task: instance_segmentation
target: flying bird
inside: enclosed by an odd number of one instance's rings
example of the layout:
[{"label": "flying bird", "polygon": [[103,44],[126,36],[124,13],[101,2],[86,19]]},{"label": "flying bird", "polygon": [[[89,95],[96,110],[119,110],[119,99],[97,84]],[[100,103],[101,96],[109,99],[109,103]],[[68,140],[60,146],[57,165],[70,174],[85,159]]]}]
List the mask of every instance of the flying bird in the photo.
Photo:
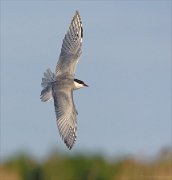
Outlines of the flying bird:
[{"label": "flying bird", "polygon": [[56,116],[56,120],[59,133],[67,147],[70,149],[72,148],[76,140],[77,134],[77,115],[78,113],[75,106],[73,99],[73,91],[83,87],[89,86],[79,79],[75,79],[75,70],[81,54],[83,52],[81,51],[83,36],[83,28],[80,16],[77,10],[72,20],[68,30],[63,40],[60,56],[56,66],[55,73],[54,73],[49,69],[47,69],[42,80],[41,86],[44,88],[41,92],[40,99],[44,102],[48,101],[52,99],[54,100],[55,112]]}]

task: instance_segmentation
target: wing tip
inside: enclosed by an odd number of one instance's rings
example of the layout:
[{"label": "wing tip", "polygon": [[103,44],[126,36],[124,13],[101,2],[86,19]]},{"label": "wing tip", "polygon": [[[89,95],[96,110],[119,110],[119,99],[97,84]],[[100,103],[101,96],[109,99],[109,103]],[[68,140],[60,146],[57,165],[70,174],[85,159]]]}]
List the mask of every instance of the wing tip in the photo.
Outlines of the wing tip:
[{"label": "wing tip", "polygon": [[[77,9],[73,18],[74,21],[77,17],[79,21],[79,22],[80,26],[79,24],[80,28],[81,38],[81,42],[82,44],[83,34],[83,27],[81,18],[80,14],[78,10]],[[71,21],[71,23],[72,23],[72,22]]]},{"label": "wing tip", "polygon": [[79,16],[80,16],[79,10],[76,10],[75,14]]},{"label": "wing tip", "polygon": [[62,138],[64,142],[70,151],[72,149],[76,141],[77,135],[76,134],[76,130],[73,128],[71,128],[67,136],[65,137],[62,136]]},{"label": "wing tip", "polygon": [[77,9],[73,18],[74,19],[77,17],[79,20],[82,27],[82,23],[80,14],[78,10]]},{"label": "wing tip", "polygon": [[69,150],[71,150],[73,147],[76,141],[77,140],[75,140],[72,145],[69,145],[67,141],[64,141],[64,142]]}]

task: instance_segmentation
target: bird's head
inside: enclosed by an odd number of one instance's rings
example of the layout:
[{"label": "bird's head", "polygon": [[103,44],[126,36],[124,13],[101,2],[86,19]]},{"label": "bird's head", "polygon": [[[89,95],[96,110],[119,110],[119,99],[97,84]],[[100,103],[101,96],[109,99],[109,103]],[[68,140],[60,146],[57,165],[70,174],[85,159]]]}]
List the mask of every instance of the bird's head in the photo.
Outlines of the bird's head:
[{"label": "bird's head", "polygon": [[74,79],[74,83],[75,89],[78,89],[83,87],[87,87],[89,86],[82,81],[77,79]]}]

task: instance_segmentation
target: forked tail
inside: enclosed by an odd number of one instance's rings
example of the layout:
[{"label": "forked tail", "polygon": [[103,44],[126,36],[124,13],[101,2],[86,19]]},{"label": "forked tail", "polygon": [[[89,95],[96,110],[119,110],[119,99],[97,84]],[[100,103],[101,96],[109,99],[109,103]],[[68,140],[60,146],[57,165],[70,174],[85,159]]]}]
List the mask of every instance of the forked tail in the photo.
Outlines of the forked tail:
[{"label": "forked tail", "polygon": [[44,102],[45,102],[52,99],[52,84],[55,80],[55,76],[54,73],[52,73],[50,69],[47,69],[45,73],[44,74],[44,78],[43,76],[41,85],[43,88],[43,90],[41,92],[40,99]]}]

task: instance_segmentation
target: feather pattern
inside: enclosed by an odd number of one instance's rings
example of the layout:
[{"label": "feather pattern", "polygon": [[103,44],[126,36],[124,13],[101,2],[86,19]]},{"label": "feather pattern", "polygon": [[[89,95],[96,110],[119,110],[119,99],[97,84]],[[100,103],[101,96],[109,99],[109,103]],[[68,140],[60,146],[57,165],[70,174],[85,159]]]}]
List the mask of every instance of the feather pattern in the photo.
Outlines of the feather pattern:
[{"label": "feather pattern", "polygon": [[41,97],[40,97],[43,102],[44,102],[48,101],[52,99],[52,85],[55,80],[54,72],[53,74],[50,69],[47,69],[45,73],[44,71],[44,78],[43,76],[41,85],[43,88],[43,90],[41,92]]},{"label": "feather pattern", "polygon": [[62,74],[67,73],[74,76],[75,71],[79,58],[81,54],[81,50],[83,34],[83,31],[81,19],[78,11],[76,11],[75,15],[72,20],[69,28],[63,40],[63,42],[60,55],[59,60],[56,67],[55,74],[57,76]]},{"label": "feather pattern", "polygon": [[76,140],[77,121],[76,120],[77,110],[76,112],[75,106],[73,100],[73,90],[69,88],[65,85],[63,87],[59,86],[62,88],[57,87],[60,85],[55,83],[53,86],[53,94],[55,110],[57,122],[57,124],[60,135],[64,141],[67,147],[70,149],[72,148]]}]

